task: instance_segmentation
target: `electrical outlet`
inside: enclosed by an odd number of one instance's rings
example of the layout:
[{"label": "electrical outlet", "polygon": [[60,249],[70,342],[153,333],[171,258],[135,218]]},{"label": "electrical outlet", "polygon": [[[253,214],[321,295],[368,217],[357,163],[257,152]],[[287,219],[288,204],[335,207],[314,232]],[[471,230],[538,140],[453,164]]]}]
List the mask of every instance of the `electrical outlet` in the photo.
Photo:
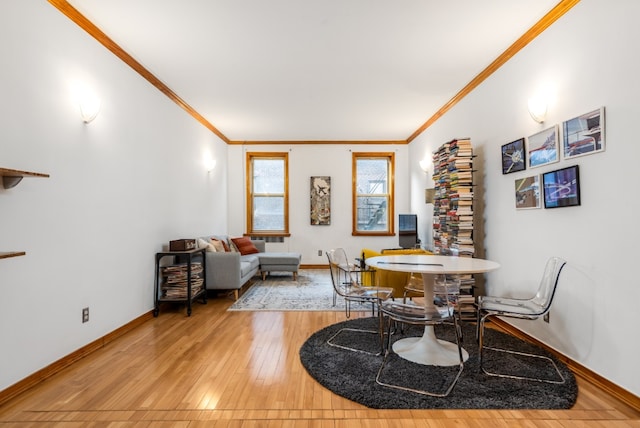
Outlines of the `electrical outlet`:
[{"label": "electrical outlet", "polygon": [[543,320],[547,323],[549,323],[549,312],[548,312],[543,316]]},{"label": "electrical outlet", "polygon": [[87,307],[82,309],[82,322],[85,323],[89,321],[89,308]]},{"label": "electrical outlet", "polygon": [[318,250],[318,256],[322,256],[322,250]]}]

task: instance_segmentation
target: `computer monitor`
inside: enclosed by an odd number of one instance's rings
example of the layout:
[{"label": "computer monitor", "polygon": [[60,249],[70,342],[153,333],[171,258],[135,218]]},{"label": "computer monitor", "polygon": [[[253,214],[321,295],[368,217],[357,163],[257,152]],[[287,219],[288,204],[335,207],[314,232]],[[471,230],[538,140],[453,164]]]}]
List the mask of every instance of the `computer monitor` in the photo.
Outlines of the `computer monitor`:
[{"label": "computer monitor", "polygon": [[418,238],[418,233],[417,214],[399,214],[399,243],[400,247],[405,248],[415,248],[420,242]]}]

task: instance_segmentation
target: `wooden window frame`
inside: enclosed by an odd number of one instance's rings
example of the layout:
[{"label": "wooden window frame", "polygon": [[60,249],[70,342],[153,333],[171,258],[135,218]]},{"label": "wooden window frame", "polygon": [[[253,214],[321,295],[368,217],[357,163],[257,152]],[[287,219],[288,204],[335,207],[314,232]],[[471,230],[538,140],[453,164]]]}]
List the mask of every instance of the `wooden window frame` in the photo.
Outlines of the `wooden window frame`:
[{"label": "wooden window frame", "polygon": [[[395,236],[395,231],[394,215],[395,199],[395,154],[392,152],[352,152],[352,236]],[[360,159],[386,159],[388,164],[387,188],[387,192],[383,194],[377,194],[377,196],[386,195],[387,199],[387,223],[388,229],[383,231],[359,231],[357,228],[357,198],[362,195],[357,193],[357,161]]]},{"label": "wooden window frame", "polygon": [[[289,179],[288,156],[288,152],[246,152],[246,176],[245,180],[246,186],[246,204],[247,232],[244,234],[254,237],[275,237],[290,236],[289,227]],[[253,159],[279,159],[284,161],[284,230],[276,230],[272,231],[266,230],[254,230],[253,225],[253,200],[254,196],[253,189]]]}]

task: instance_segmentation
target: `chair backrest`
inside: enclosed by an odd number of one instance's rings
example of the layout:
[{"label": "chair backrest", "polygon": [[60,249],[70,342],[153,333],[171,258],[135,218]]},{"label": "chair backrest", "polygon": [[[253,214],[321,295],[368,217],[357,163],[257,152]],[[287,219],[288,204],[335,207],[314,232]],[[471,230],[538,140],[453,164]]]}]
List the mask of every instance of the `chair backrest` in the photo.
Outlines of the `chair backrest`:
[{"label": "chair backrest", "polygon": [[356,284],[354,281],[346,253],[346,251],[342,248],[336,248],[326,252],[328,258],[331,276],[334,289],[339,295],[344,296],[352,286]]},{"label": "chair backrest", "polygon": [[[434,280],[433,292],[434,296],[434,304],[444,318],[454,316],[455,307],[459,306],[460,282],[456,275],[448,275],[442,274],[436,276]],[[445,313],[441,312],[445,309]]]},{"label": "chair backrest", "polygon": [[560,274],[567,261],[557,257],[551,257],[547,262],[543,276],[536,294],[531,301],[541,308],[541,315],[549,311],[558,285]]}]

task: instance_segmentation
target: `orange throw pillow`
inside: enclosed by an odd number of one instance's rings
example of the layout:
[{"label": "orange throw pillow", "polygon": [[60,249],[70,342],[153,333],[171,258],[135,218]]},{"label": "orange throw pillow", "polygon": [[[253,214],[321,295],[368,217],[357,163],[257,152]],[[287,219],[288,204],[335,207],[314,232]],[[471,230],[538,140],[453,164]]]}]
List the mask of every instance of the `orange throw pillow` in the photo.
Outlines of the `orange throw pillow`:
[{"label": "orange throw pillow", "polygon": [[251,242],[250,238],[246,237],[242,237],[238,238],[231,238],[231,240],[235,245],[240,253],[243,255],[259,253],[259,251],[255,245]]}]

